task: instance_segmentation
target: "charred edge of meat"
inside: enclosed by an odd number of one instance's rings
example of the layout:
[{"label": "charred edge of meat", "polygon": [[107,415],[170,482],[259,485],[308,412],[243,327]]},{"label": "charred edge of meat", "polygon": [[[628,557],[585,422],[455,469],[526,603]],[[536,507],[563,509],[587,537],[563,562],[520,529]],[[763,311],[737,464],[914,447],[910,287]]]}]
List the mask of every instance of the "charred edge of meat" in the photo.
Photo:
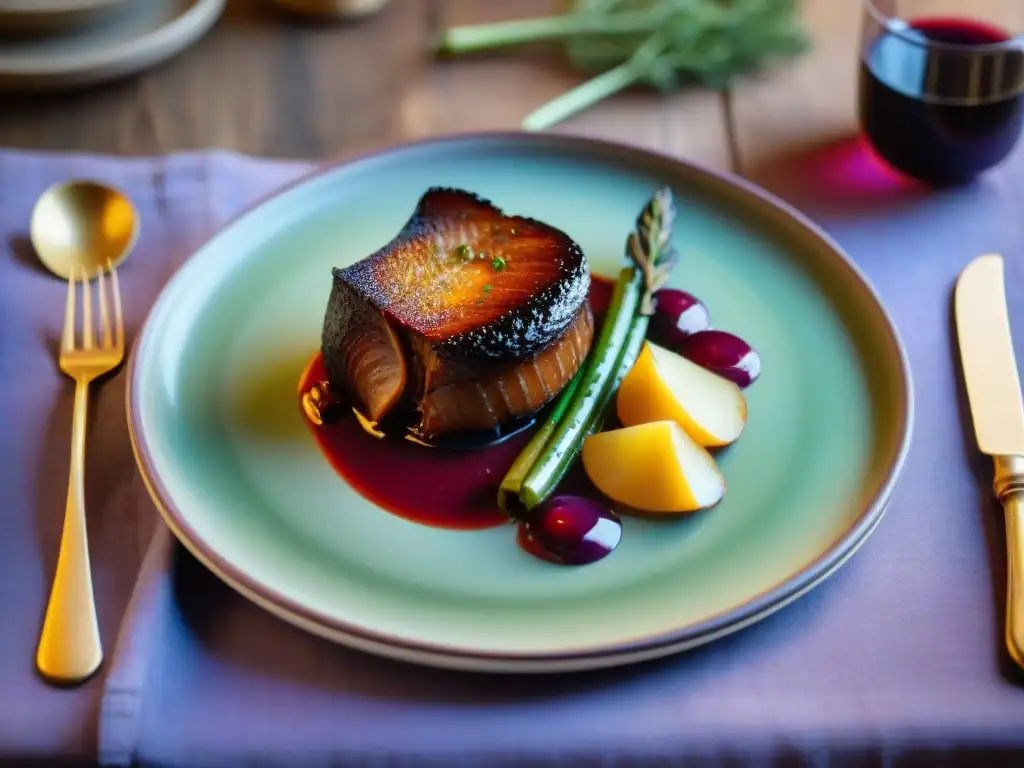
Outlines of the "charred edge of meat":
[{"label": "charred edge of meat", "polygon": [[[408,358],[403,352],[401,339],[390,326],[386,317],[371,305],[352,295],[352,288],[342,281],[335,281],[329,299],[321,334],[321,350],[330,385],[366,407],[375,419],[392,410],[400,402],[408,382]],[[361,344],[351,336],[355,334],[369,334],[380,333],[387,344]]]},{"label": "charred edge of meat", "polygon": [[524,357],[538,352],[566,331],[582,304],[588,297],[590,286],[590,276],[584,256],[576,244],[570,241],[575,257],[574,262],[563,273],[564,277],[534,294],[522,305],[505,313],[497,320],[484,326],[455,335],[440,344],[438,352],[441,356],[456,358],[473,354],[482,354],[492,358]]},{"label": "charred edge of meat", "polygon": [[[434,194],[453,194],[465,199],[466,205],[475,205],[512,226],[528,225],[537,228],[560,245],[557,267],[558,278],[534,293],[521,304],[486,324],[451,336],[438,343],[438,355],[453,361],[462,357],[482,355],[497,360],[526,357],[538,351],[565,332],[590,292],[590,275],[586,257],[579,245],[563,231],[533,218],[507,215],[490,201],[472,192],[450,187],[430,187],[421,197],[413,214],[395,237],[373,254],[349,266],[331,270],[335,281],[344,281],[387,314],[388,300],[374,276],[374,264],[377,259],[386,257],[399,242],[430,234],[437,223],[429,209]],[[466,217],[474,215],[466,210]]]},{"label": "charred edge of meat", "polygon": [[588,303],[579,309],[569,329],[540,352],[472,379],[456,381],[429,390],[419,404],[421,418],[416,430],[427,436],[470,430],[492,429],[537,412],[550,403],[581,368],[591,348],[595,319]]},{"label": "charred edge of meat", "polygon": [[[572,321],[576,312],[589,295],[591,278],[585,259],[580,250],[579,260],[568,272],[566,278],[552,283],[531,296],[523,305],[508,311],[489,324],[451,336],[437,344],[438,355],[453,361],[463,358],[481,355],[498,360],[526,357],[542,349],[566,330]],[[379,292],[376,288],[371,292],[363,289],[367,282],[353,279],[341,269],[333,268],[334,283],[348,284],[365,295]]]}]

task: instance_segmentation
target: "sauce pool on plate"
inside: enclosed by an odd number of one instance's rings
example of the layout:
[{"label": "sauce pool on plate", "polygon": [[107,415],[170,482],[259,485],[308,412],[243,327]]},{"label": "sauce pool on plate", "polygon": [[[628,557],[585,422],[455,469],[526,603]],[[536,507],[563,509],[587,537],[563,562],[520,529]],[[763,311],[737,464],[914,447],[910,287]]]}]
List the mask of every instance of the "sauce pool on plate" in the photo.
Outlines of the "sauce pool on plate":
[{"label": "sauce pool on plate", "polygon": [[[371,436],[350,408],[334,406],[332,416],[319,425],[307,420],[320,451],[335,470],[348,484],[377,506],[395,515],[427,526],[460,530],[477,530],[508,524],[512,521],[497,505],[497,489],[503,477],[533,434],[533,427],[519,432],[497,444],[475,450],[450,450],[422,445],[401,435]],[[589,299],[596,323],[607,307],[612,287],[608,280],[594,276],[591,281]],[[304,395],[327,379],[321,356],[317,352],[304,372],[298,389],[300,404]]]}]

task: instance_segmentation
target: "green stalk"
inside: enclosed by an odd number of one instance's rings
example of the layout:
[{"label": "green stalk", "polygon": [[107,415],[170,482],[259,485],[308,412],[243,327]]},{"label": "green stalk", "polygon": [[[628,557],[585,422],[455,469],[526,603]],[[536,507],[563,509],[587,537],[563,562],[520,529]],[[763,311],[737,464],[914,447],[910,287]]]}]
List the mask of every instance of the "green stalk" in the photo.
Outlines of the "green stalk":
[{"label": "green stalk", "polygon": [[563,390],[556,401],[548,417],[519,455],[502,480],[498,493],[498,505],[502,510],[513,517],[513,511],[509,509],[509,495],[518,496],[520,492],[523,481],[534,464],[544,451],[550,438],[571,404],[582,378],[578,373]]},{"label": "green stalk", "polygon": [[593,78],[549,101],[528,115],[522,122],[523,129],[530,131],[543,130],[585,109],[639,81],[649,72],[653,63],[664,50],[667,44],[667,37],[660,31],[655,33],[636,50],[627,61]]},{"label": "green stalk", "polygon": [[456,26],[444,29],[436,45],[437,52],[449,55],[464,54],[551,40],[563,39],[575,32],[572,15],[564,15],[507,21],[487,24]]},{"label": "green stalk", "polygon": [[612,413],[614,394],[639,355],[648,327],[652,293],[663,285],[676,261],[675,251],[669,245],[675,214],[671,188],[663,187],[654,193],[637,217],[635,228],[626,239],[626,251],[630,264],[620,270],[598,337],[582,367],[559,398],[551,414],[516,460],[503,480],[498,493],[498,505],[508,513],[509,494],[518,494],[518,504],[529,510],[545,500],[553,492],[575,459],[586,437],[600,430]]},{"label": "green stalk", "polygon": [[610,383],[616,372],[623,347],[634,321],[642,295],[642,276],[639,270],[631,266],[621,270],[598,340],[587,359],[586,367],[581,377],[578,396],[574,398],[563,419],[557,426],[541,457],[532,467],[521,485],[520,502],[530,510],[546,498],[565,474],[575,458],[583,437],[589,433],[593,423],[611,395]]},{"label": "green stalk", "polygon": [[[572,69],[595,77],[535,110],[523,120],[522,127],[529,131],[543,130],[642,80],[667,93],[695,81],[717,89],[726,87],[733,78],[761,69],[770,59],[798,55],[809,43],[796,18],[798,0],[612,0],[571,0],[569,12],[547,16],[486,24],[456,26],[443,31],[436,46],[440,54],[458,55],[533,43],[554,43],[560,45]],[[654,37],[661,37],[655,56],[647,49]]]},{"label": "green stalk", "polygon": [[540,42],[565,40],[578,37],[598,36],[649,34],[662,27],[671,15],[665,10],[655,9],[654,11],[620,15],[575,13],[484,24],[451,27],[443,31],[435,47],[438,53],[453,55],[473,53]]},{"label": "green stalk", "polygon": [[606,98],[637,82],[640,76],[630,62],[618,65],[545,103],[525,117],[522,123],[522,129],[529,131],[539,131],[544,130],[596,104]]},{"label": "green stalk", "polygon": [[[648,316],[640,314],[635,318],[624,345],[618,363],[618,367],[612,382],[611,389],[612,393],[616,393],[622,381],[632,368],[638,358],[645,340],[650,320]],[[595,434],[603,429],[607,421],[615,412],[615,399],[610,397],[599,417],[595,419],[588,434]]]}]

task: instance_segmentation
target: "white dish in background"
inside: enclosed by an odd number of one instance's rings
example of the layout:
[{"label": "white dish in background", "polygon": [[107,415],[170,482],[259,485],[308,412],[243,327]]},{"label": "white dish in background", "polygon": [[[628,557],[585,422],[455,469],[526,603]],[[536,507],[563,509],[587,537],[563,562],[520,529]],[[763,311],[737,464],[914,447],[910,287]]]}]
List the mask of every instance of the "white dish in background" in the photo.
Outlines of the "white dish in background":
[{"label": "white dish in background", "polygon": [[31,35],[65,32],[79,26],[96,21],[120,5],[126,4],[127,0],[0,0],[0,34]]},{"label": "white dish in background", "polygon": [[[169,59],[202,37],[214,24],[223,12],[227,0],[129,0],[122,8],[112,10],[98,21],[59,36],[14,38],[0,42],[0,91],[40,91],[90,85],[134,74]],[[0,17],[10,8],[23,7],[25,3],[0,0]],[[44,7],[73,6],[73,0],[44,1]],[[98,4],[102,0],[80,0],[81,4]]]}]

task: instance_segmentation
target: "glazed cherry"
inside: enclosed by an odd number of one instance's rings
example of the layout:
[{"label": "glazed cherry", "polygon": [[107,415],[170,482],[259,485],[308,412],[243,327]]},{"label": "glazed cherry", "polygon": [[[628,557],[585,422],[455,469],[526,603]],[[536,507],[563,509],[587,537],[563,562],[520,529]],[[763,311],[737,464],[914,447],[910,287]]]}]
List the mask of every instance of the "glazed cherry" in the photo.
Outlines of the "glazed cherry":
[{"label": "glazed cherry", "polygon": [[655,312],[651,319],[650,329],[652,340],[665,347],[674,348],[683,340],[693,334],[710,328],[710,315],[708,309],[698,298],[684,291],[673,289],[662,289],[656,293]]},{"label": "glazed cherry", "polygon": [[761,374],[761,363],[759,354],[742,339],[735,335],[721,330],[705,330],[682,339],[675,350],[693,362],[732,381],[742,388],[749,386]]},{"label": "glazed cherry", "polygon": [[561,495],[552,497],[531,511],[527,520],[520,524],[519,537],[521,546],[527,551],[542,559],[565,565],[585,565],[601,559],[614,550],[621,540],[622,528],[620,521],[610,510],[587,498],[569,495]]}]

